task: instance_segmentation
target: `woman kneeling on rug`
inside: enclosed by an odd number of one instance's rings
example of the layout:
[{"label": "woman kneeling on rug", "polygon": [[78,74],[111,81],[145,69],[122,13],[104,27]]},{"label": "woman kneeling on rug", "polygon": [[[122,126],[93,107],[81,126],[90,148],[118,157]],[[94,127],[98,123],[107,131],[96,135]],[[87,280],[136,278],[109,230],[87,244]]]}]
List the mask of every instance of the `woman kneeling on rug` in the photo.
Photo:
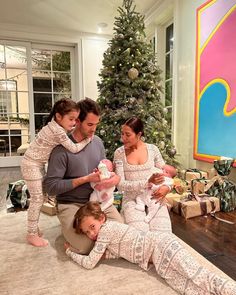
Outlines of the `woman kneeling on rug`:
[{"label": "woman kneeling on rug", "polygon": [[88,256],[78,254],[71,251],[69,243],[65,243],[66,253],[71,258],[77,263],[85,268],[90,269],[94,268],[101,258],[117,258],[121,257],[133,263],[136,263],[146,271],[150,262],[154,264],[158,275],[165,279],[170,286],[181,294],[186,294],[191,295],[195,294],[202,295],[214,294],[221,295],[232,295],[236,294],[236,285],[235,281],[221,277],[209,271],[197,262],[184,247],[180,244],[172,233],[164,233],[146,232],[140,231],[131,226],[113,221],[106,220],[106,215],[101,209],[98,202],[88,202],[79,209],[75,215],[74,223],[74,227],[77,233],[83,232],[91,239],[96,241],[94,247]]}]

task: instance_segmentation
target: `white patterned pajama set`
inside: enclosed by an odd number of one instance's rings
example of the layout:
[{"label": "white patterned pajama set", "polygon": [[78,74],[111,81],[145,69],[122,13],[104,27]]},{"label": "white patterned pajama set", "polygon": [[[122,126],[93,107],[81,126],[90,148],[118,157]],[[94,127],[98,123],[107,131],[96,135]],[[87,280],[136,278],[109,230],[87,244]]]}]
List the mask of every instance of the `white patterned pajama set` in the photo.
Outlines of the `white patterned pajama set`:
[{"label": "white patterned pajama set", "polygon": [[145,222],[146,213],[136,209],[136,197],[143,195],[145,186],[150,176],[150,172],[156,167],[162,168],[165,164],[165,163],[158,148],[152,144],[146,144],[147,149],[148,153],[148,158],[145,164],[139,165],[133,165],[128,163],[126,158],[124,146],[117,149],[114,154],[115,173],[121,177],[121,179],[117,187],[120,192],[123,192],[122,208],[122,212],[125,219],[125,223],[131,225],[140,230],[147,231],[168,232],[172,231],[170,218],[168,210],[166,205],[162,205],[154,217],[150,220],[149,224]]},{"label": "white patterned pajama set", "polygon": [[236,295],[236,285],[235,281],[221,277],[209,271],[198,263],[182,245],[177,240],[174,234],[164,232],[160,233],[140,231],[131,226],[113,221],[106,221],[101,227],[94,247],[88,256],[81,255],[73,252],[68,248],[65,253],[77,263],[83,267],[89,269],[93,269],[105,252],[105,258],[116,258],[120,257],[138,265],[146,271],[148,268],[149,261],[152,261],[158,274],[174,289],[181,294],[192,295],[206,295],[210,294],[221,295]]},{"label": "white patterned pajama set", "polygon": [[67,149],[73,153],[77,153],[81,151],[90,141],[90,139],[86,139],[80,143],[73,143],[68,137],[64,128],[57,124],[54,119],[42,128],[35,139],[30,145],[26,151],[22,160],[21,165],[21,172],[23,177],[26,182],[30,195],[30,205],[28,211],[28,234],[38,234],[38,223],[40,212],[44,199],[43,191],[42,186],[42,180],[45,173],[45,166],[54,147],[58,145],[63,145]]}]

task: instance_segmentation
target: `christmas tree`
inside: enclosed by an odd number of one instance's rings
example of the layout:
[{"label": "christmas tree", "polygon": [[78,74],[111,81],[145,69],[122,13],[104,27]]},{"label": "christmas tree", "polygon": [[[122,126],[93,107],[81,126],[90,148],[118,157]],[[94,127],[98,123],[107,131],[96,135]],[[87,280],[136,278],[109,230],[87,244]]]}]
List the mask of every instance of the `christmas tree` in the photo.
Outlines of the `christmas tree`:
[{"label": "christmas tree", "polygon": [[115,17],[114,30],[114,36],[109,42],[109,46],[104,54],[103,67],[99,75],[101,79],[98,83],[99,95],[98,102],[102,110],[101,122],[98,128],[98,135],[103,139],[106,150],[107,156],[112,161],[115,149],[122,145],[120,138],[121,125],[131,116],[136,116],[143,120],[145,128],[145,142],[154,144],[158,146],[161,152],[163,157],[168,164],[176,165],[175,155],[176,151],[171,141],[171,132],[166,119],[167,110],[160,101],[161,83],[160,70],[158,66],[152,44],[147,43],[145,39],[145,33],[144,16],[135,11],[135,6],[132,0],[123,0],[123,6],[118,8],[119,16]]}]

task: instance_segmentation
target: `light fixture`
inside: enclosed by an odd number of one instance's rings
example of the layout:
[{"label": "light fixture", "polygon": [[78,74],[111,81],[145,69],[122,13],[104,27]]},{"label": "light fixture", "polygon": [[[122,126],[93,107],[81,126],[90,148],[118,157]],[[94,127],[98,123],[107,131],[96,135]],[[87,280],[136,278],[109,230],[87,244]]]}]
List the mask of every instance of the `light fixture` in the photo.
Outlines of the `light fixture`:
[{"label": "light fixture", "polygon": [[104,28],[105,28],[109,25],[106,23],[102,22],[97,25],[98,27],[98,33],[102,33]]}]

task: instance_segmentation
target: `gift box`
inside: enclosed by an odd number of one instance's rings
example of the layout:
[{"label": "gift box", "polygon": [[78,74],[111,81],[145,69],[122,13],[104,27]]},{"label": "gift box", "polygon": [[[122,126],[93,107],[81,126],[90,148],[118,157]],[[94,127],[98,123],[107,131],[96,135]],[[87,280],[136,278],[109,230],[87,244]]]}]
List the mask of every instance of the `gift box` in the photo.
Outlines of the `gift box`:
[{"label": "gift box", "polygon": [[184,193],[188,190],[188,186],[185,181],[177,177],[174,177],[173,180],[173,187],[172,192],[175,193],[182,195]]},{"label": "gift box", "polygon": [[191,182],[191,193],[194,194],[201,194],[205,193],[205,190],[207,186],[208,182],[209,181],[204,178],[199,178],[201,179],[192,179]]},{"label": "gift box", "polygon": [[187,199],[186,198],[178,200],[174,200],[173,202],[173,206],[172,210],[176,213],[182,216],[186,219],[187,219],[198,216],[207,215],[208,213],[221,211],[220,210],[220,203],[218,198],[209,196],[205,195],[201,197],[199,197],[197,201],[195,198],[191,197]]},{"label": "gift box", "polygon": [[186,192],[181,195],[177,194],[179,193],[174,193],[170,192],[172,193],[168,193],[165,198],[165,199],[172,209],[173,205],[175,199],[176,201],[180,200],[183,196],[185,196],[189,193],[186,193]]},{"label": "gift box", "polygon": [[207,179],[208,177],[208,173],[205,171],[201,171],[203,170],[189,168],[189,169],[184,170],[180,171],[180,178],[181,178],[188,182],[191,182],[192,179],[196,179],[203,178]]},{"label": "gift box", "polygon": [[49,199],[47,202],[43,203],[42,208],[41,206],[41,211],[49,215],[52,215],[50,216],[56,215],[56,204],[55,200]]},{"label": "gift box", "polygon": [[214,163],[214,168],[218,171],[218,175],[212,178],[207,185],[205,189],[206,193],[210,195],[218,198],[220,202],[221,211],[228,212],[233,211],[236,207],[236,184],[227,177],[230,173],[234,160],[232,159],[221,159],[219,160],[215,160]]}]

